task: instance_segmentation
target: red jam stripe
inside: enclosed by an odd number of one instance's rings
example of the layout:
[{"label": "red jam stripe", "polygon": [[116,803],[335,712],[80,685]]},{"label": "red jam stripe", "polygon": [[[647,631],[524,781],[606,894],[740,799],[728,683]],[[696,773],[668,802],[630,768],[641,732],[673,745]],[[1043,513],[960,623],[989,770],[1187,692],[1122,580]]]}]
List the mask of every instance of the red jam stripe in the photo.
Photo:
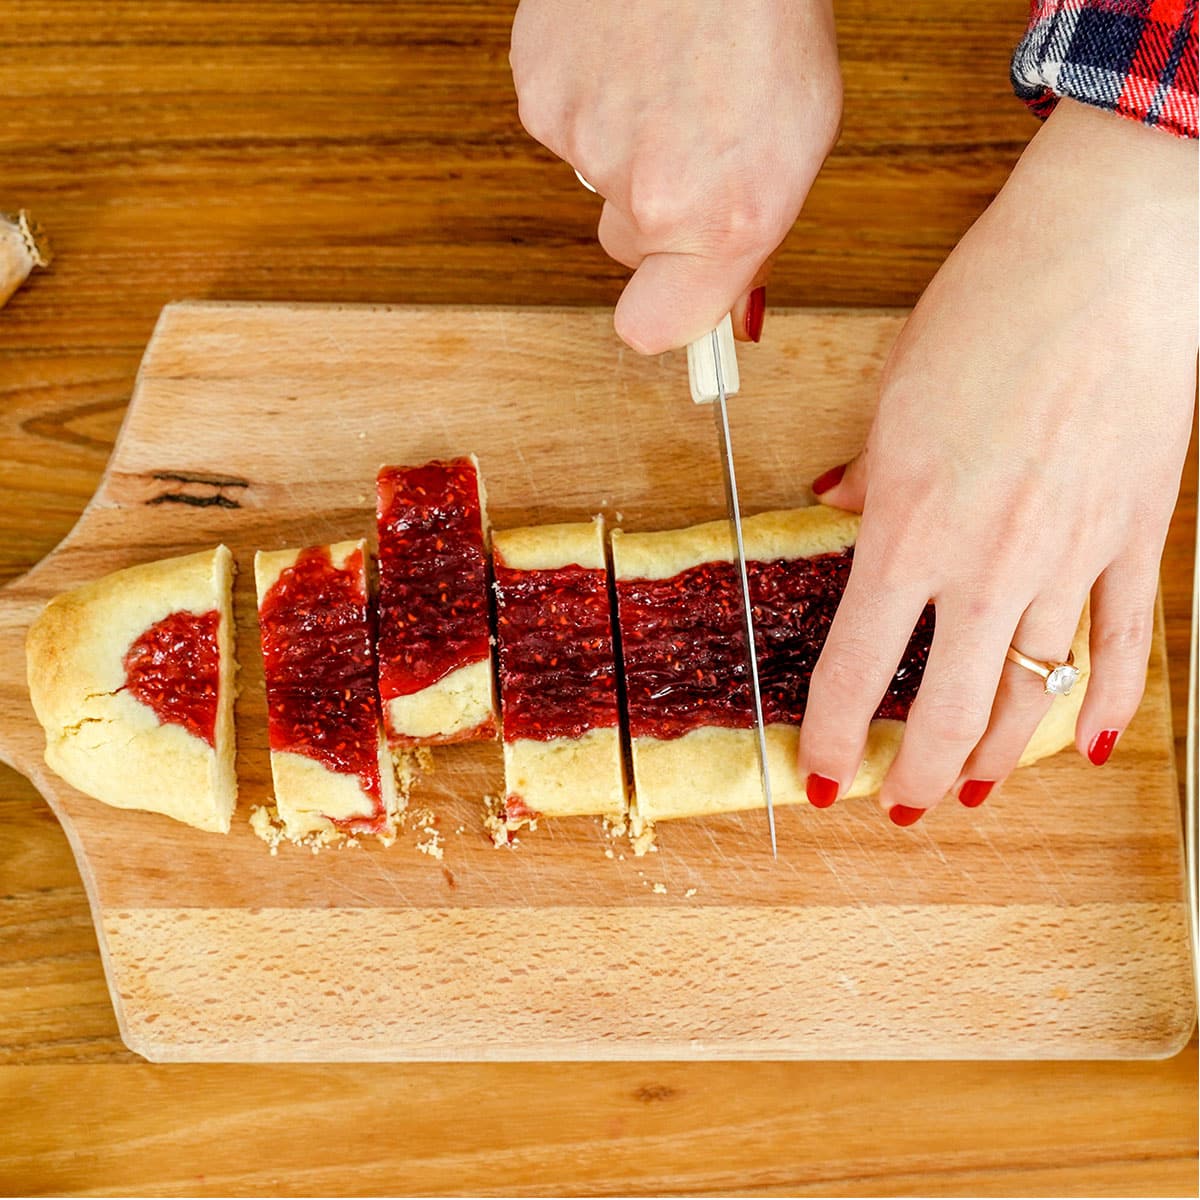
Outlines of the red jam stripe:
[{"label": "red jam stripe", "polygon": [[173,613],[152,625],[133,642],[124,658],[127,690],[138,700],[151,708],[161,722],[180,725],[209,745],[214,746],[219,693],[220,660],[217,636],[220,620],[220,612],[213,610],[203,614],[181,611]]},{"label": "red jam stripe", "polygon": [[385,467],[377,478],[377,511],[380,573],[379,626],[380,695],[385,706],[393,698],[419,692],[460,667],[489,658],[487,571],[476,468],[470,459],[435,461],[416,467]]},{"label": "red jam stripe", "polygon": [[[753,723],[738,587],[733,563],[705,563],[664,580],[624,579],[616,582],[630,735],[671,739],[706,725],[745,728]],[[812,673],[849,575],[852,550],[802,559],[747,563],[758,640],[760,679],[766,723],[801,723]],[[914,631],[901,663],[875,716],[904,720],[919,687],[933,632],[933,608],[928,606]]]},{"label": "red jam stripe", "polygon": [[513,570],[495,556],[499,672],[505,740],[577,738],[593,728],[617,726],[618,717],[615,662],[606,571],[570,565],[548,570]]},{"label": "red jam stripe", "polygon": [[268,707],[270,749],[308,756],[338,773],[357,775],[364,792],[375,801],[375,813],[333,823],[349,832],[378,832],[387,824],[378,763],[379,715],[369,607],[362,550],[353,551],[341,568],[335,567],[326,546],[303,550],[294,564],[281,573],[262,599],[259,614]]}]

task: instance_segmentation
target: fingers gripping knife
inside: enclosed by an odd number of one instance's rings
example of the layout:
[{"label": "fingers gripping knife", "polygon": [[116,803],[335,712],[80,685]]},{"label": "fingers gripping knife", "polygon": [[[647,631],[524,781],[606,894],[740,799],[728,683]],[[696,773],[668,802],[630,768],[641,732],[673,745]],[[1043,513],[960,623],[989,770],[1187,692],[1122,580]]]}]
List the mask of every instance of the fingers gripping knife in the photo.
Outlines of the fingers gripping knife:
[{"label": "fingers gripping knife", "polygon": [[777,847],[757,657],[753,610],[750,594],[735,469],[730,440],[727,399],[738,392],[740,383],[730,315],[726,315],[715,330],[689,345],[687,351],[689,379],[693,402],[698,404],[712,403],[718,436],[737,577],[740,587],[756,739],[761,782],[769,826],[772,852],[777,858]]}]

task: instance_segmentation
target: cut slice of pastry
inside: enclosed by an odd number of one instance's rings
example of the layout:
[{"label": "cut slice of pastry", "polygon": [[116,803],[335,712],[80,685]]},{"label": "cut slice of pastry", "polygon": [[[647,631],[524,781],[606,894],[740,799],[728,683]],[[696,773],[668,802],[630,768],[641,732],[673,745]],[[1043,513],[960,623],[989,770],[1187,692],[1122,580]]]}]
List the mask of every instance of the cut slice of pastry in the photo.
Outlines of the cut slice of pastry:
[{"label": "cut slice of pastry", "polygon": [[[740,602],[727,521],[720,521],[681,530],[653,533],[613,533],[613,556],[636,797],[634,824],[762,806]],[[756,628],[768,761],[775,804],[790,804],[806,799],[796,765],[799,728],[807,700],[809,681],[849,575],[859,517],[823,506],[761,514],[744,520],[744,539]],[[919,620],[897,671],[870,726],[865,759],[847,796],[876,792],[899,747],[903,724],[921,681],[933,631],[932,607]],[[1057,698],[1021,760],[1033,762],[1071,744],[1084,688],[1078,685],[1069,697]],[[1086,615],[1075,640],[1074,655],[1084,678],[1088,670]]]},{"label": "cut slice of pastry", "polygon": [[55,598],[31,626],[27,639],[27,669],[32,704],[46,735],[45,761],[60,776],[81,791],[112,806],[158,812],[207,831],[228,832],[236,799],[234,705],[234,628],[231,603],[232,557],[227,547],[126,568]]},{"label": "cut slice of pastry", "polygon": [[622,819],[626,806],[614,646],[602,517],[590,522],[498,531],[493,538],[498,647],[506,783],[505,816],[511,829],[538,816],[599,815]]},{"label": "cut slice of pastry", "polygon": [[268,713],[268,728],[277,812],[286,836],[296,841],[314,834],[328,838],[359,833],[392,834],[398,801],[390,759],[381,731],[369,598],[366,543],[361,540],[303,549],[257,553],[255,569]]},{"label": "cut slice of pastry", "polygon": [[443,744],[495,736],[497,719],[491,664],[487,590],[486,501],[476,458],[472,456],[411,467],[384,466],[377,477],[377,515],[380,573],[378,654],[380,692],[388,741],[394,747]]}]

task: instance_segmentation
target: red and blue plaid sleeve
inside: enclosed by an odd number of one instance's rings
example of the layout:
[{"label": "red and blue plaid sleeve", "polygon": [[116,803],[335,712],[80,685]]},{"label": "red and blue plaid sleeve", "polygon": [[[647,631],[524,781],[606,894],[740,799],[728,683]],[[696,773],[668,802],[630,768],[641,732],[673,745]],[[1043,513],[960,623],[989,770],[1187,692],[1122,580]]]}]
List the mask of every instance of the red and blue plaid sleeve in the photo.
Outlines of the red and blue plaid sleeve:
[{"label": "red and blue plaid sleeve", "polygon": [[1197,138],[1197,0],[1031,0],[1030,24],[1012,59],[1012,78],[1015,91],[1039,117],[1047,116],[1061,96],[1099,107],[1183,137]]}]

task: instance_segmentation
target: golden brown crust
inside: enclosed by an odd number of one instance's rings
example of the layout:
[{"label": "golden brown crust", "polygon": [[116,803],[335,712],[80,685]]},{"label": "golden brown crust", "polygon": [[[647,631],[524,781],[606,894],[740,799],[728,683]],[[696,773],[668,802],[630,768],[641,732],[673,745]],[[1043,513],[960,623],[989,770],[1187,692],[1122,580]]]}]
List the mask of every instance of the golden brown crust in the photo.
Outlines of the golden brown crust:
[{"label": "golden brown crust", "polygon": [[[706,562],[733,560],[729,522],[721,520],[681,529],[647,533],[630,533],[614,528],[612,535],[614,570],[617,579],[665,579]],[[743,519],[743,538],[747,558],[755,560],[794,559],[839,551],[855,543],[860,520],[859,515],[820,505],[799,509],[775,510]]]},{"label": "golden brown crust", "polygon": [[[256,590],[260,606],[266,593],[284,571],[293,566],[306,548],[288,548],[275,551],[258,551],[254,559]],[[362,552],[364,588],[367,580],[366,565],[370,559],[365,539],[343,541],[326,547],[334,568],[343,569],[350,556],[357,551]]]},{"label": "golden brown crust", "polygon": [[606,570],[603,515],[598,515],[588,522],[527,527],[493,532],[493,549],[498,563],[514,570],[550,570],[573,564],[586,569]]},{"label": "golden brown crust", "polygon": [[[54,599],[32,625],[27,636],[27,670],[32,704],[47,737],[46,762],[56,773],[81,791],[112,806],[159,812],[206,830],[227,832],[236,800],[233,713],[235,663],[231,598],[232,556],[225,546],[200,553],[131,567],[82,586]],[[161,723],[153,710],[125,692],[124,656],[133,642],[149,627],[176,611],[206,612],[219,610],[220,688],[214,748],[179,725]]]}]

